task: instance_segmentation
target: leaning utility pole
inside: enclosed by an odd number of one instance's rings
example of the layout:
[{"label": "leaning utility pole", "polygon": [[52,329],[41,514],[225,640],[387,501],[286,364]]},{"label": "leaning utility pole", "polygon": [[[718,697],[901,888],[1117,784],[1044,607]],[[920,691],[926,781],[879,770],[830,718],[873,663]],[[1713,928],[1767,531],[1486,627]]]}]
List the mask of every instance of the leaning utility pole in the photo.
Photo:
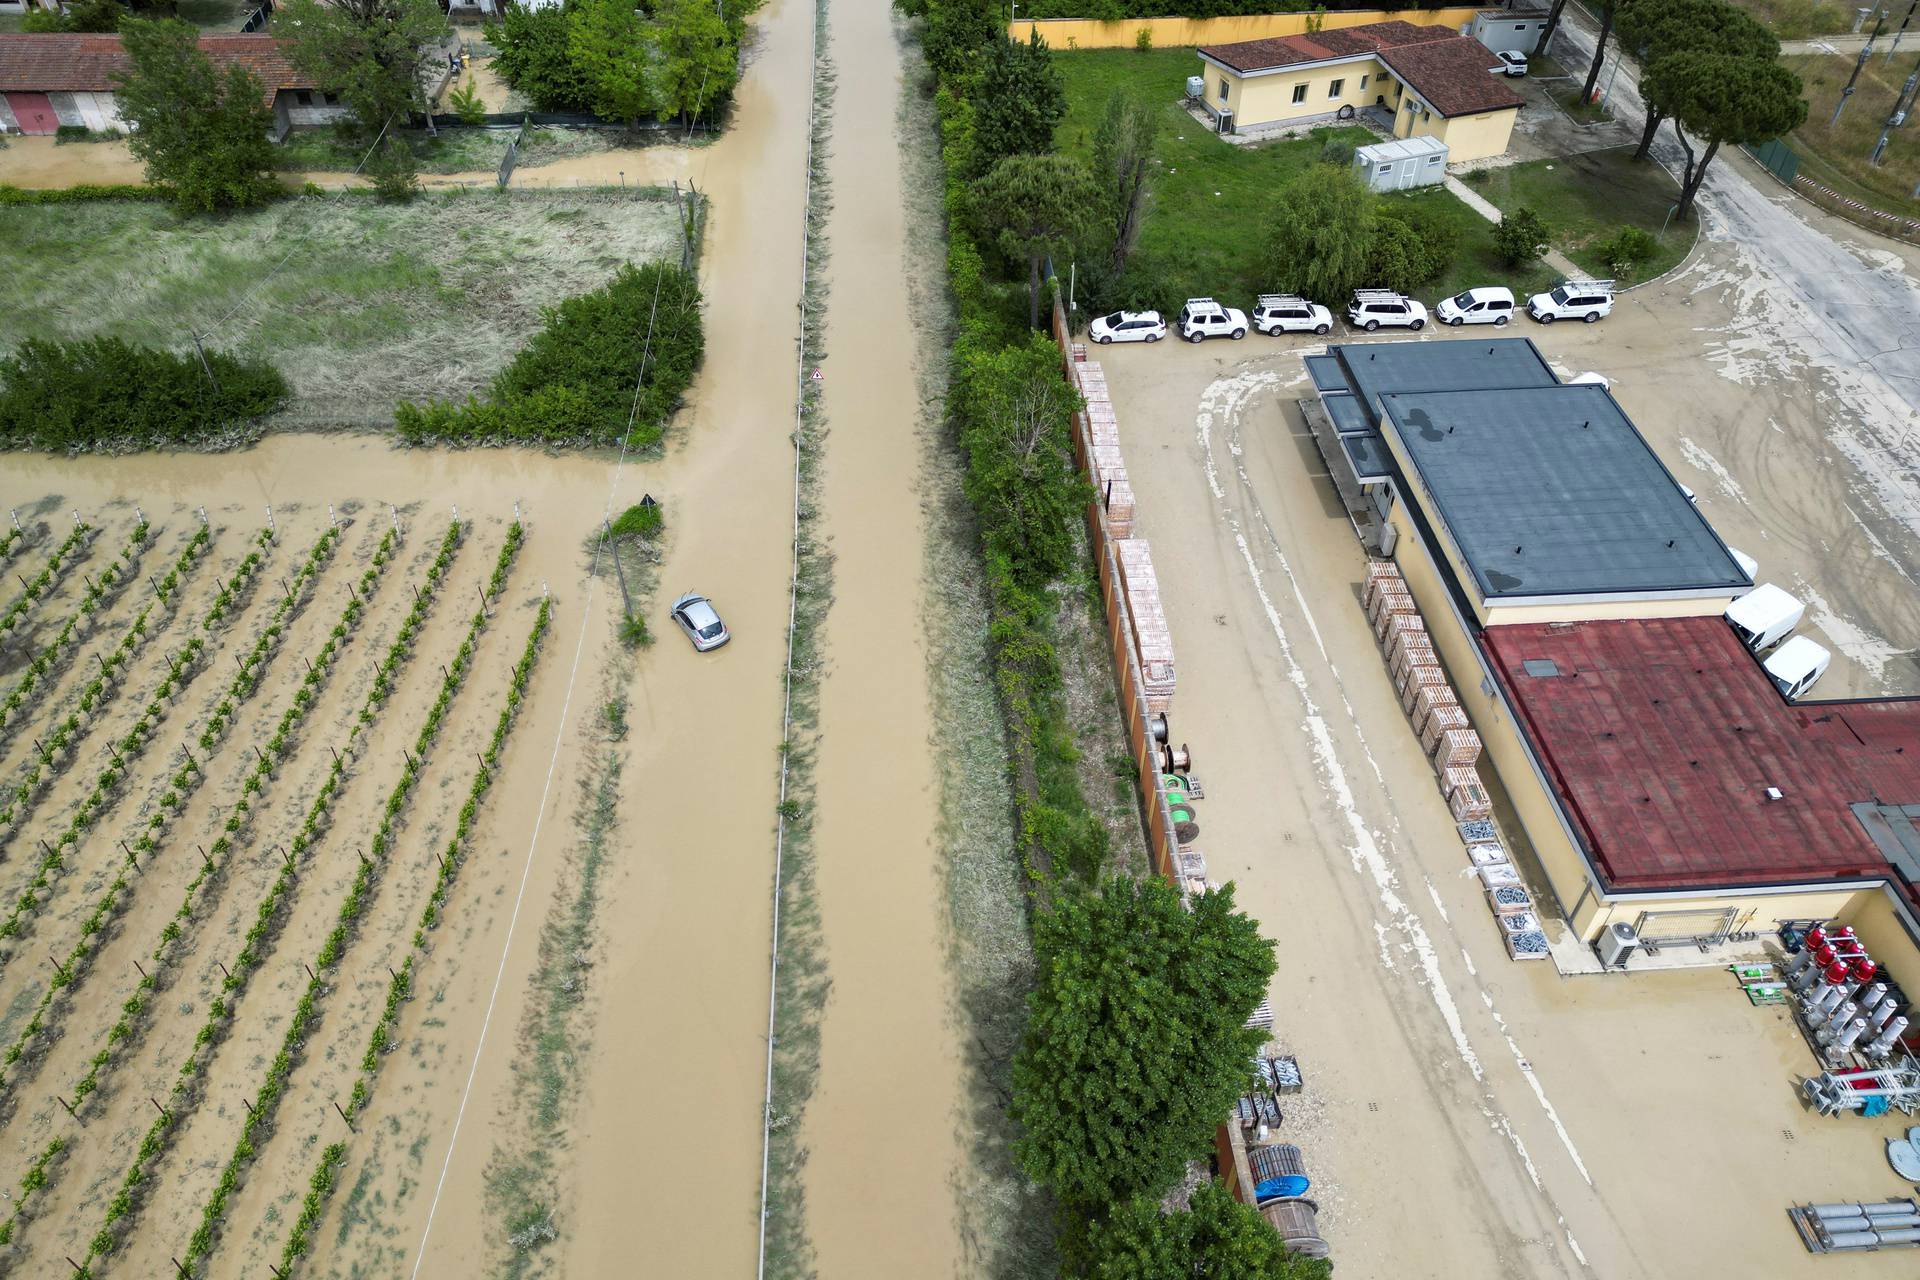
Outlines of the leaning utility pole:
[{"label": "leaning utility pole", "polygon": [[1904,123],[1908,113],[1911,109],[1916,89],[1920,87],[1920,65],[1916,65],[1915,71],[1909,75],[1886,121],[1870,156],[1870,163],[1876,166],[1880,165],[1892,130]]},{"label": "leaning utility pole", "polygon": [[1866,63],[1871,57],[1875,42],[1884,28],[1884,18],[1880,18],[1876,23],[1875,29],[1864,45],[1848,82],[1844,88],[1829,125],[1830,129],[1837,126],[1848,100],[1855,91],[1855,85]]},{"label": "leaning utility pole", "polygon": [[1905,16],[1890,45],[1885,61],[1889,65],[1898,47],[1901,39],[1914,16],[1916,9],[1920,9],[1920,0],[1912,0]]}]

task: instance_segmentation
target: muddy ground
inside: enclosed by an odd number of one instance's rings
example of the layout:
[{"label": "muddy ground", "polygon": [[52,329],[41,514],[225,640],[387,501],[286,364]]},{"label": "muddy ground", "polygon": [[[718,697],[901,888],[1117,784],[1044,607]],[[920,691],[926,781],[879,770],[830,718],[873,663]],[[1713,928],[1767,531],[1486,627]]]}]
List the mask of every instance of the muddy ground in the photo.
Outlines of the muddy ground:
[{"label": "muddy ground", "polygon": [[[1364,1275],[1407,1273],[1407,1239],[1421,1240],[1418,1275],[1812,1275],[1826,1268],[1803,1251],[1783,1212],[1795,1200],[1875,1198],[1908,1190],[1885,1166],[1880,1143],[1908,1121],[1822,1120],[1802,1110],[1793,1083],[1815,1065],[1782,1012],[1750,1008],[1722,969],[1572,979],[1507,959],[1357,606],[1363,556],[1297,412],[1283,405],[1308,391],[1299,356],[1317,346],[1253,337],[1242,343],[1102,349],[1139,506],[1136,534],[1151,539],[1181,671],[1172,720],[1206,784],[1201,842],[1214,876],[1238,881],[1242,902],[1281,943],[1274,998],[1280,1038],[1302,1058],[1308,1089],[1288,1110],[1282,1135],[1303,1145],[1336,1260]],[[1627,295],[1603,325],[1524,329],[1558,366],[1618,376],[1617,395],[1726,537],[1760,558],[1763,576],[1818,598],[1808,630],[1837,649],[1820,695],[1916,690],[1915,536],[1836,445],[1835,415],[1860,409],[1766,330],[1758,281],[1736,245],[1713,241],[1676,277]],[[1888,1255],[1854,1260],[1862,1275],[1904,1275],[1907,1263]]]}]

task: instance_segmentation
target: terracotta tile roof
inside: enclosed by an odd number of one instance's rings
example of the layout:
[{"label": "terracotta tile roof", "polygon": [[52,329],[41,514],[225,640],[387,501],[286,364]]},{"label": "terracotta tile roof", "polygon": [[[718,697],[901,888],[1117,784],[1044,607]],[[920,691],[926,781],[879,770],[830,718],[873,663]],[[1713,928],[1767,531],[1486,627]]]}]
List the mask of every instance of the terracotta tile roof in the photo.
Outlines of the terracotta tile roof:
[{"label": "terracotta tile roof", "polygon": [[1392,20],[1306,35],[1272,38],[1203,47],[1198,51],[1242,73],[1296,65],[1304,65],[1370,53],[1389,47],[1460,38],[1452,29],[1438,25],[1420,26],[1401,20]]},{"label": "terracotta tile roof", "polygon": [[1198,52],[1244,74],[1319,63],[1370,53],[1376,54],[1434,110],[1449,118],[1522,105],[1522,99],[1491,71],[1495,57],[1480,43],[1445,26],[1412,24],[1399,19],[1314,34],[1265,39],[1203,47]]},{"label": "terracotta tile roof", "polygon": [[1380,58],[1434,109],[1445,117],[1453,117],[1521,106],[1522,98],[1507,85],[1505,78],[1492,73],[1496,56],[1471,37],[1456,36],[1451,39],[1381,50]]},{"label": "terracotta tile roof", "polygon": [[[131,64],[118,34],[55,34],[0,34],[0,92],[112,92]],[[200,36],[198,44],[220,71],[235,64],[247,67],[261,81],[267,106],[280,89],[314,89],[316,84],[293,67],[286,42],[265,34],[217,34]]]},{"label": "terracotta tile roof", "polygon": [[[1786,703],[1720,617],[1487,627],[1480,640],[1541,764],[1606,884],[1620,889],[1659,890],[1886,877],[1904,883],[1848,807],[1857,802],[1920,803],[1920,700],[1888,700]],[[1552,662],[1555,674],[1529,674],[1528,660]],[[1766,798],[1769,785],[1785,793],[1779,801]]]}]

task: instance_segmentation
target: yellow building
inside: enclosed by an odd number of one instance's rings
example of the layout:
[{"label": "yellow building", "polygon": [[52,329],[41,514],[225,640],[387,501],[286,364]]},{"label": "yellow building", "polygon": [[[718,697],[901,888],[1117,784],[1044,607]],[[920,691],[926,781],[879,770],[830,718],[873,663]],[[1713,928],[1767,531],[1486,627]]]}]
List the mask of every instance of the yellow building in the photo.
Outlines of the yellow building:
[{"label": "yellow building", "polygon": [[1874,956],[1906,990],[1920,992],[1920,700],[1786,701],[1720,614],[1752,581],[1604,387],[1561,383],[1529,340],[1340,344],[1306,360],[1325,415],[1315,435],[1370,546],[1396,561],[1457,699],[1482,741],[1481,777],[1497,780],[1509,807],[1502,817],[1545,876],[1536,898],[1586,941],[1621,923],[1654,940],[1690,941],[1769,932],[1790,921],[1837,920],[1854,925]]},{"label": "yellow building", "polygon": [[1494,70],[1494,55],[1478,42],[1443,26],[1420,26],[1396,20],[1316,33],[1200,47],[1202,102],[1217,119],[1230,120],[1234,131],[1350,118],[1367,108],[1390,116],[1395,137],[1434,136],[1448,144],[1450,161],[1473,160],[1504,153],[1522,100]]}]

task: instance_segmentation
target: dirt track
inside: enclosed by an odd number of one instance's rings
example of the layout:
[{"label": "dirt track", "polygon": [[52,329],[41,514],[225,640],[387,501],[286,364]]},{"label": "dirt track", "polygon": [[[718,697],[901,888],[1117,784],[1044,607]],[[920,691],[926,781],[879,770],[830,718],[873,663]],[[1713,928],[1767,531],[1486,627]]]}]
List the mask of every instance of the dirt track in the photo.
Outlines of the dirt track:
[{"label": "dirt track", "polygon": [[[1750,1009],[1721,970],[1561,980],[1550,966],[1508,962],[1379,659],[1357,601],[1363,558],[1298,414],[1281,405],[1306,391],[1300,342],[1095,349],[1107,369],[1140,513],[1136,533],[1151,540],[1180,663],[1173,735],[1191,744],[1206,788],[1200,842],[1215,878],[1238,880],[1242,902],[1281,943],[1278,1034],[1302,1057],[1309,1089],[1289,1110],[1283,1135],[1303,1145],[1338,1261],[1364,1275],[1645,1276],[1820,1274],[1783,1216],[1793,1200],[1889,1196],[1904,1189],[1880,1157],[1880,1141],[1907,1121],[1819,1120],[1799,1108],[1792,1081],[1813,1062],[1778,1012]],[[1601,327],[1527,331],[1558,364],[1622,376],[1621,398],[1730,539],[1760,557],[1766,576],[1818,585],[1836,616],[1878,629],[1896,649],[1920,642],[1903,568],[1866,550],[1840,496],[1886,546],[1903,534],[1823,444],[1828,400],[1804,371],[1755,371],[1737,388],[1715,376],[1710,357],[1744,338],[1725,246],[1711,246],[1702,266],[1629,300]],[[1873,664],[1857,660],[1827,676],[1822,695],[1869,686]],[[1906,1274],[1906,1262],[1887,1255],[1853,1261],[1863,1276]],[[1675,456],[1684,434],[1727,469]],[[1822,459],[1808,482],[1794,470],[1798,459]],[[1823,521],[1804,534],[1784,531],[1816,513]]]}]

